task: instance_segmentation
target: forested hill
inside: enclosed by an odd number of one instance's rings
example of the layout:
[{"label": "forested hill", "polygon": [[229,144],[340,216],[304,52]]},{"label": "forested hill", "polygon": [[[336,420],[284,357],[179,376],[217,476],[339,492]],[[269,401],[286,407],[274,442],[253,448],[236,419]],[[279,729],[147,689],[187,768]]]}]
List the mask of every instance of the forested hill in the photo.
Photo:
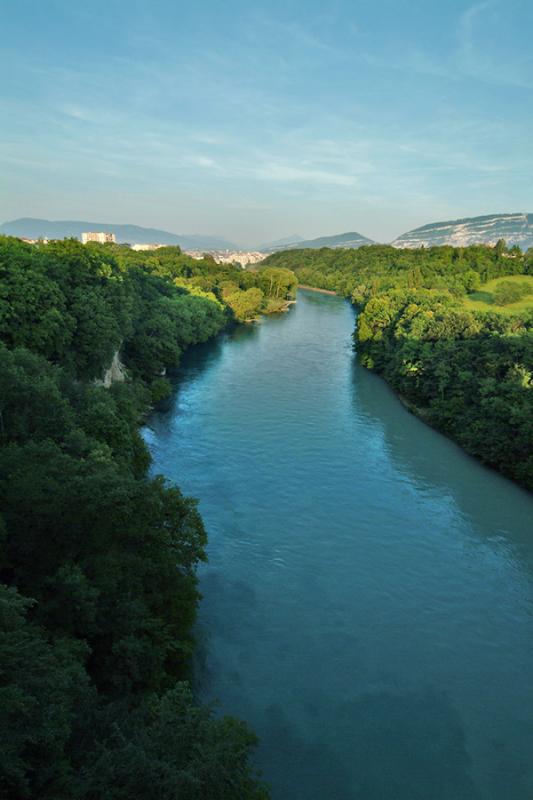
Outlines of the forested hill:
[{"label": "forested hill", "polygon": [[[205,558],[206,535],[195,501],[148,472],[150,457],[137,428],[150,404],[164,396],[170,387],[160,374],[177,363],[184,348],[215,335],[229,322],[279,308],[295,289],[294,274],[273,268],[260,275],[189,258],[173,247],[142,255],[120,247],[81,244],[72,240],[35,246],[0,236],[0,647],[0,795],[7,800],[177,800],[265,799],[268,795],[247,760],[255,738],[240,721],[218,716],[194,702],[188,683],[198,591],[195,566]],[[130,377],[106,389],[97,382],[118,350]]]},{"label": "forested hill", "polygon": [[280,266],[294,270],[301,284],[337,291],[360,307],[355,335],[360,361],[386,378],[414,412],[461,444],[467,451],[533,491],[533,249],[524,254],[518,247],[508,249],[501,240],[496,246],[442,247],[402,250],[387,246],[364,247],[357,250],[300,250],[274,254],[263,262],[265,267]]},{"label": "forested hill", "polygon": [[302,240],[298,238],[296,241],[271,246],[266,249],[273,252],[294,249],[318,249],[326,247],[331,248],[356,248],[374,243],[373,241],[359,233],[355,232],[349,232],[345,233],[321,237],[310,240]]}]

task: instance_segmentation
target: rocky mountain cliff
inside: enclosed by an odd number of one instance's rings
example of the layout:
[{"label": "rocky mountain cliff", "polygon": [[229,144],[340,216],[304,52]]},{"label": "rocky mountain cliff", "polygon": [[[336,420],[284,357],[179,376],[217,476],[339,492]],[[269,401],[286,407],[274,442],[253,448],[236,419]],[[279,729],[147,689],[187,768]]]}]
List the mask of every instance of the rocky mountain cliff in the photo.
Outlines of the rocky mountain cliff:
[{"label": "rocky mountain cliff", "polygon": [[437,245],[467,246],[473,244],[494,244],[500,239],[504,239],[509,246],[518,245],[524,250],[533,246],[533,214],[519,213],[489,215],[428,224],[408,232],[402,235],[392,242],[393,246],[400,248],[412,248]]}]

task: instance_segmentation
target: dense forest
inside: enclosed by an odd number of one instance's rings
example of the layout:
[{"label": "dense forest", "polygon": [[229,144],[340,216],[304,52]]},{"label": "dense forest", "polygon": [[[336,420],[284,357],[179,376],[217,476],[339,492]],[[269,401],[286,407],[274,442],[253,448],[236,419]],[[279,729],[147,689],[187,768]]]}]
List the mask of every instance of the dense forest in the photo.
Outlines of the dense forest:
[{"label": "dense forest", "polygon": [[[275,268],[256,274],[183,255],[177,247],[141,254],[116,245],[82,245],[73,240],[34,246],[0,236],[0,617],[0,796],[10,799],[69,800],[150,800],[234,800],[269,796],[248,762],[255,738],[244,724],[196,703],[189,688],[194,620],[199,597],[195,569],[206,556],[206,535],[195,501],[148,472],[151,459],[138,430],[147,410],[170,391],[164,372],[178,364],[183,349],[214,336],[230,323],[282,308],[294,293],[296,278],[290,271]],[[119,381],[103,381],[112,361],[120,358]]]},{"label": "dense forest", "polygon": [[[404,251],[387,246],[367,246],[354,250],[294,250],[274,254],[263,262],[265,268],[282,267],[295,271],[301,284],[335,291],[351,300],[360,308],[354,337],[361,362],[387,379],[408,406],[429,423],[456,440],[465,450],[528,488],[533,489],[533,291],[530,283],[533,272],[533,250],[523,253],[516,247],[508,249],[502,241],[495,246],[441,247]],[[483,285],[502,278],[490,298],[492,304],[480,310],[471,298],[484,297]],[[529,295],[531,302],[522,302]]]}]

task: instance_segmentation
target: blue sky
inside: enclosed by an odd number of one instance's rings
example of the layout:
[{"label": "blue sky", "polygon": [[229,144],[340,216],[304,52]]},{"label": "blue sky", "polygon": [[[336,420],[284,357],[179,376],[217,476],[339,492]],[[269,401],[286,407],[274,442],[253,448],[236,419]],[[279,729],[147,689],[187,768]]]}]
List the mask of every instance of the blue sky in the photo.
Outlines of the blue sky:
[{"label": "blue sky", "polygon": [[2,0],[0,179],[0,222],[23,215],[146,224],[181,233],[213,233],[249,245],[295,233],[308,237],[355,230],[383,242],[426,222],[491,212],[533,210],[533,3],[529,0],[484,0],[472,3],[459,0],[376,0],[372,2],[296,0],[261,2],[235,0],[183,3],[178,0]]}]

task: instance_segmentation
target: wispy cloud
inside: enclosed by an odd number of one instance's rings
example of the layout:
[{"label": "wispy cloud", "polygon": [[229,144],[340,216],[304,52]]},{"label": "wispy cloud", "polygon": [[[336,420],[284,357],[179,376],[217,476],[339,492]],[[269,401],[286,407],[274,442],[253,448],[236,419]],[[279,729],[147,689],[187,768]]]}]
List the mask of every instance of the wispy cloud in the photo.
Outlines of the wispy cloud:
[{"label": "wispy cloud", "polygon": [[[419,13],[405,14],[399,7],[386,16],[380,3],[355,5],[348,0],[333,0],[323,8],[309,1],[258,7],[243,2],[222,11],[215,4],[208,15],[192,6],[183,15],[170,0],[161,3],[158,16],[137,2],[122,26],[112,27],[120,20],[119,3],[110,2],[110,27],[94,38],[94,12],[77,13],[65,0],[56,0],[49,31],[27,43],[28,26],[21,16],[20,39],[8,37],[12,82],[3,88],[4,134],[0,143],[0,160],[7,174],[23,204],[56,191],[66,205],[93,203],[97,210],[112,200],[127,210],[133,207],[140,222],[150,213],[154,224],[178,212],[194,222],[175,225],[176,229],[205,229],[210,219],[220,231],[234,219],[278,219],[278,224],[303,233],[298,219],[321,226],[329,214],[328,229],[363,227],[350,214],[375,215],[387,208],[396,220],[402,213],[441,214],[461,202],[460,212],[482,210],[492,194],[518,208],[526,203],[533,175],[530,141],[533,74],[530,50],[523,46],[526,26],[517,12],[526,8],[527,0],[487,0],[419,7]],[[80,34],[74,46],[66,33],[74,21]],[[277,230],[264,230],[265,238],[274,238]],[[69,23],[61,31],[61,14]]]},{"label": "wispy cloud", "polygon": [[505,21],[501,14],[508,13],[498,0],[485,0],[469,7],[460,15],[456,33],[458,45],[456,54],[459,73],[495,85],[510,86],[526,89],[533,89],[533,61],[529,55],[524,58],[518,51],[504,57],[500,55],[500,48],[490,45],[498,45],[501,38],[501,28]]},{"label": "wispy cloud", "polygon": [[361,50],[358,56],[361,61],[376,69],[400,72],[457,82],[467,78],[487,85],[515,87],[525,89],[533,89],[533,57],[518,47],[512,52],[502,50],[502,27],[509,12],[508,5],[504,6],[500,0],[485,0],[468,7],[457,17],[455,24],[450,30],[448,49],[437,55],[434,50],[424,49],[416,39],[406,47],[405,43],[384,55],[379,52]]},{"label": "wispy cloud", "polygon": [[264,13],[253,13],[247,25],[247,36],[254,41],[260,39],[264,42],[265,36],[275,40],[283,39],[293,48],[301,48],[324,53],[331,55],[338,56],[341,51],[338,44],[328,42],[321,36],[313,32],[297,19],[285,20],[277,19]]}]

